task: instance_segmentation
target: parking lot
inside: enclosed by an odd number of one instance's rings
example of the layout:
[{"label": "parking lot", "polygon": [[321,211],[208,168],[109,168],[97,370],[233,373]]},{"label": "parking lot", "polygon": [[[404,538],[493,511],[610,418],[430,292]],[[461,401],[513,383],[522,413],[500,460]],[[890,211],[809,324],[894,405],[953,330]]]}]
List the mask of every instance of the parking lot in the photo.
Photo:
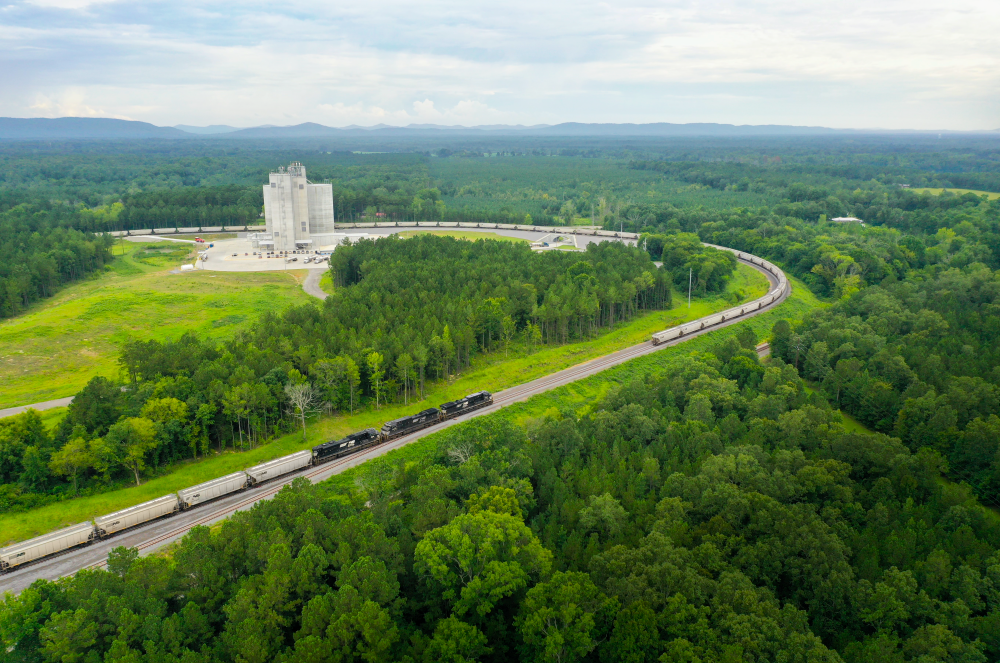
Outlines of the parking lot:
[{"label": "parking lot", "polygon": [[322,269],[326,267],[329,255],[329,251],[303,250],[285,253],[265,252],[253,247],[250,241],[245,239],[229,239],[211,242],[211,247],[206,243],[204,249],[200,249],[206,259],[197,261],[196,268],[211,271],[274,271],[309,268]]}]

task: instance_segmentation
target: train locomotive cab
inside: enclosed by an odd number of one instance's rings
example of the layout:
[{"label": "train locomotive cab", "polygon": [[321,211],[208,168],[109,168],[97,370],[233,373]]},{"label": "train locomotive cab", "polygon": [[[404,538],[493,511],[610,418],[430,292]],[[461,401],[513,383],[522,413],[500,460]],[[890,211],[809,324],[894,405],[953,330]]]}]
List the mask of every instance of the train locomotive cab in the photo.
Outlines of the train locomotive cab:
[{"label": "train locomotive cab", "polygon": [[486,390],[468,395],[464,398],[442,404],[440,407],[444,419],[448,419],[456,417],[467,412],[481,408],[493,404],[492,394]]},{"label": "train locomotive cab", "polygon": [[378,443],[380,439],[379,431],[373,428],[369,428],[359,432],[353,433],[340,440],[331,441],[318,445],[313,448],[314,463],[320,463],[354,453],[367,446]]},{"label": "train locomotive cab", "polygon": [[443,416],[441,410],[434,408],[430,408],[419,413],[387,422],[382,426],[381,435],[383,440],[390,440],[427,427],[432,425],[442,420]]}]

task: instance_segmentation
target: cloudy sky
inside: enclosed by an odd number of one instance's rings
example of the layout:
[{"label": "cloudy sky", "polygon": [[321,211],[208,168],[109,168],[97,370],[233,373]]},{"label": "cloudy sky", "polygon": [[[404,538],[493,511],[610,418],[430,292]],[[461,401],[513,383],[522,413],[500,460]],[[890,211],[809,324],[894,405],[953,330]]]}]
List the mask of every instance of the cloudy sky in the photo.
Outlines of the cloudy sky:
[{"label": "cloudy sky", "polygon": [[0,115],[18,117],[96,116],[135,119],[161,124],[283,125],[311,121],[333,126],[420,123],[461,124],[591,122],[706,122],[932,129],[1000,129],[1000,3],[995,0],[814,0],[620,1],[561,0],[489,2],[438,0],[410,3],[380,0],[346,3],[39,0],[0,2]]}]

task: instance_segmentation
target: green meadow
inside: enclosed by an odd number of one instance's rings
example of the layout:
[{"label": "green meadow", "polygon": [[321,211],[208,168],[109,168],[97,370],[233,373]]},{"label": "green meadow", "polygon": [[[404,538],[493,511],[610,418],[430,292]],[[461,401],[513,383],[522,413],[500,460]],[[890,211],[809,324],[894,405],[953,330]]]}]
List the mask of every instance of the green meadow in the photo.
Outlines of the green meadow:
[{"label": "green meadow", "polygon": [[118,371],[116,358],[119,345],[129,338],[166,340],[176,338],[190,330],[203,337],[226,338],[256,318],[262,312],[312,300],[300,287],[301,274],[289,272],[237,273],[202,271],[173,274],[182,264],[192,262],[193,245],[174,242],[120,243],[114,247],[119,256],[103,273],[67,287],[20,316],[0,322],[0,408],[24,405],[73,395],[95,375],[116,376]]},{"label": "green meadow", "polygon": [[506,236],[495,233],[475,231],[449,230],[409,230],[398,233],[398,237],[407,238],[422,234],[429,234],[439,236],[444,236],[473,241],[481,239],[489,239],[501,241],[506,241],[514,243],[531,243],[526,239]]},{"label": "green meadow", "polygon": [[929,193],[933,195],[940,195],[946,191],[959,196],[970,193],[980,196],[987,196],[989,200],[1000,198],[1000,193],[982,191],[978,190],[951,188],[946,189],[942,188],[913,188],[909,190],[918,193]]}]

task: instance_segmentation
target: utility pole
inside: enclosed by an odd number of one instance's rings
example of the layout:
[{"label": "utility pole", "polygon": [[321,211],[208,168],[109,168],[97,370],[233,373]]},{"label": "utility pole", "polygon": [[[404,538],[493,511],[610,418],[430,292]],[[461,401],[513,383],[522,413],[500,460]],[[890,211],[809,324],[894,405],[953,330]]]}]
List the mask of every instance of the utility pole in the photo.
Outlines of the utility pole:
[{"label": "utility pole", "polygon": [[691,304],[692,279],[693,277],[693,268],[689,268],[689,289],[688,306],[690,310]]}]

